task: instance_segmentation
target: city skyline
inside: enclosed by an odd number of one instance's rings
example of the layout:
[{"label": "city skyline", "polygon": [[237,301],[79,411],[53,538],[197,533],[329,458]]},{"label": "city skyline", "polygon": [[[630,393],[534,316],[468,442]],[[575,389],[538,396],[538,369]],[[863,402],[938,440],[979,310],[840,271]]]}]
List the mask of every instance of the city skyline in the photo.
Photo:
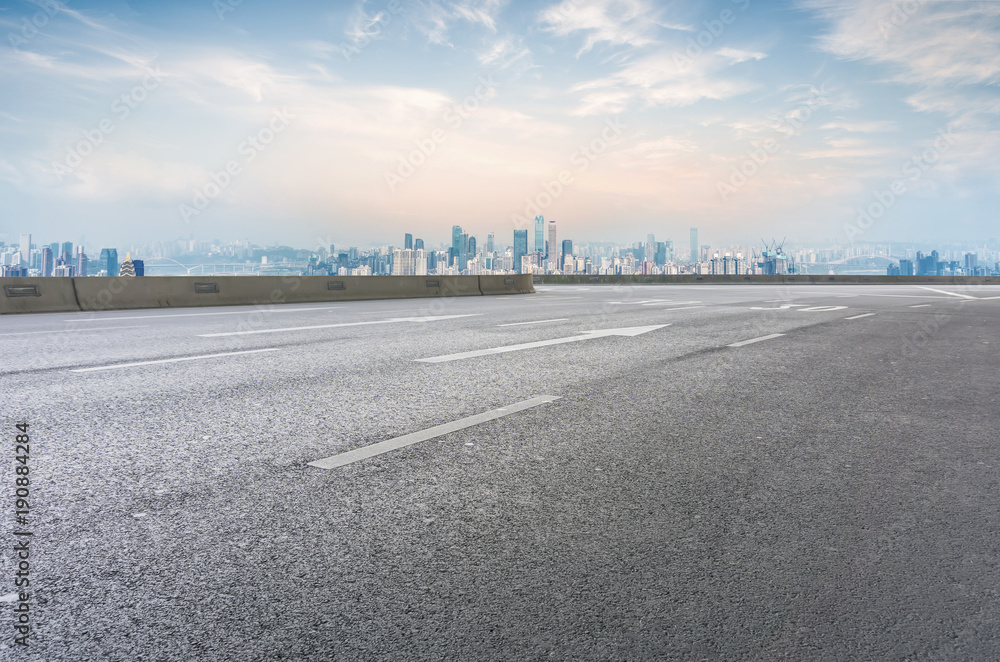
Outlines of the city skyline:
[{"label": "city skyline", "polygon": [[478,238],[526,228],[530,241],[536,214],[558,220],[560,235],[622,242],[651,231],[682,244],[681,233],[697,225],[702,235],[755,243],[760,236],[787,236],[796,241],[977,240],[992,236],[999,167],[992,156],[1000,142],[994,83],[1000,73],[1000,8],[986,3],[853,3],[849,8],[821,0],[769,4],[747,0],[666,5],[641,0],[542,2],[371,2],[330,7],[308,1],[268,7],[236,2],[155,4],[106,2],[63,4],[41,0],[0,6],[4,95],[1,101],[0,240],[15,242],[20,233],[90,238],[98,244],[148,241],[163,235],[244,236],[255,242],[306,245],[331,235],[349,243],[386,243],[417,226],[437,234],[458,223]]},{"label": "city skyline", "polygon": [[[479,275],[520,273],[582,275],[661,275],[694,274],[722,275],[817,274],[953,275],[1000,276],[1000,243],[994,238],[980,244],[958,243],[930,246],[915,242],[817,245],[797,244],[775,239],[754,245],[728,241],[699,243],[698,228],[690,228],[690,246],[684,249],[672,239],[648,233],[645,240],[626,243],[558,240],[557,224],[539,215],[533,220],[535,245],[528,245],[528,230],[514,230],[510,245],[489,232],[485,244],[458,225],[452,226],[450,241],[437,242],[405,232],[402,242],[362,247],[331,244],[305,248],[282,245],[262,246],[245,240],[205,242],[190,238],[126,248],[126,260],[119,263],[117,247],[101,247],[96,264],[86,251],[96,254],[96,248],[70,242],[36,243],[30,234],[21,234],[17,243],[0,243],[0,275],[13,276],[184,275],[212,273],[254,275],[266,273],[355,276],[388,275]],[[185,256],[195,262],[187,265],[174,258]]]}]

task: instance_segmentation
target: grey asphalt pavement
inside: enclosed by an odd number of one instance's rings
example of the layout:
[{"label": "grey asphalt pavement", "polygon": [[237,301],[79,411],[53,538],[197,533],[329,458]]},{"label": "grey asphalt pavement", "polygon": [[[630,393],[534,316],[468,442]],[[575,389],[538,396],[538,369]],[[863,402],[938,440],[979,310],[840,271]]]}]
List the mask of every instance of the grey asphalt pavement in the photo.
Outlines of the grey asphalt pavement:
[{"label": "grey asphalt pavement", "polygon": [[[1000,288],[940,286],[633,286],[540,286],[536,295],[253,307],[24,315],[0,317],[0,419],[8,455],[4,477],[3,548],[14,542],[14,425],[20,419],[30,424],[31,636],[28,651],[15,645],[11,614],[16,557],[8,550],[0,567],[0,660],[491,660],[588,659],[793,660],[980,660],[1000,658],[1000,404]],[[309,463],[402,437],[407,445],[329,469]]]}]

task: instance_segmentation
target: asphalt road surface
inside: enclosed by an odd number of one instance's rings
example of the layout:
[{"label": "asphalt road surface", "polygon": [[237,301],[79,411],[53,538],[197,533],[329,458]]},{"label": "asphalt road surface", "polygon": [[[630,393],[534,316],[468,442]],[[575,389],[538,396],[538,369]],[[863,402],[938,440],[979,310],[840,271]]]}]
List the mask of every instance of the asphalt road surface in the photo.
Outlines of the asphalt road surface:
[{"label": "asphalt road surface", "polygon": [[[521,660],[564,659],[817,660],[980,660],[1000,658],[1000,288],[941,286],[540,286],[538,295],[255,307],[26,315],[0,317],[0,437],[4,451],[0,660]],[[17,543],[30,531],[30,646],[15,645]],[[15,523],[15,423],[29,423],[30,514]]]}]

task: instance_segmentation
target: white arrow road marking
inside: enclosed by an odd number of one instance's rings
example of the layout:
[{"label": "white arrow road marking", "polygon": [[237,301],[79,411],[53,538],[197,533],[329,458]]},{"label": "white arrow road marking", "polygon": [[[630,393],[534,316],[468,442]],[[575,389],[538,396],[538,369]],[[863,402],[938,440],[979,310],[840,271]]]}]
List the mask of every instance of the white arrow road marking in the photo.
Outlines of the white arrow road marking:
[{"label": "white arrow road marking", "polygon": [[785,310],[790,309],[794,307],[805,307],[809,304],[784,304],[778,307],[751,307],[751,310]]},{"label": "white arrow road marking", "polygon": [[946,291],[924,286],[917,286],[918,288],[938,293],[943,294],[959,297],[966,299],[974,300],[978,299],[978,297],[952,292]]},{"label": "white arrow road marking", "polygon": [[432,357],[415,360],[419,362],[438,363],[529,349],[611,336],[636,336],[671,325],[669,324],[659,325],[588,331],[576,336],[519,344]]},{"label": "white arrow road marking", "polygon": [[466,428],[475,425],[502,417],[557,400],[559,396],[543,395],[500,408],[464,418],[361,448],[307,463],[312,466],[324,469],[331,469],[349,464]]},{"label": "white arrow road marking", "polygon": [[750,344],[771,339],[779,337],[786,335],[781,333],[775,333],[777,334],[772,334],[731,344],[728,345],[728,347],[739,347]]},{"label": "white arrow road marking", "polygon": [[519,326],[524,325],[530,325],[546,323],[560,321],[567,321],[568,318],[557,318],[553,319],[541,320],[530,321],[515,323],[509,323],[497,325],[499,327]]},{"label": "white arrow road marking", "polygon": [[198,337],[217,337],[284,332],[306,330],[359,326],[407,322],[426,322],[460,318],[479,315],[477,314],[463,314],[459,315],[395,318],[372,321],[330,324],[253,330],[204,334],[199,334]]}]

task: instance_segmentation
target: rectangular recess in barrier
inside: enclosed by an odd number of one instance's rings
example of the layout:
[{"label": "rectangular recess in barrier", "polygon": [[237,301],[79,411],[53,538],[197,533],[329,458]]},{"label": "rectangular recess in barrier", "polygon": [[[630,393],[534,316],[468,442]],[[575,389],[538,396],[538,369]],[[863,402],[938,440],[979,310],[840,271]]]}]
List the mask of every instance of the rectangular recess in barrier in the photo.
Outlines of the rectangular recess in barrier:
[{"label": "rectangular recess in barrier", "polygon": [[346,290],[346,285],[344,281],[328,281],[327,286],[327,290]]},{"label": "rectangular recess in barrier", "polygon": [[438,280],[426,280],[426,287],[431,287],[435,288],[440,287],[440,281]]},{"label": "rectangular recess in barrier", "polygon": [[513,278],[505,278],[504,281],[504,285],[508,287],[512,287],[515,286],[515,279]]},{"label": "rectangular recess in barrier", "polygon": [[41,295],[36,284],[32,284],[30,285],[6,285],[4,286],[6,297],[42,296]]},{"label": "rectangular recess in barrier", "polygon": [[218,293],[219,291],[217,283],[194,283],[194,289],[195,293],[199,294],[212,293]]}]

